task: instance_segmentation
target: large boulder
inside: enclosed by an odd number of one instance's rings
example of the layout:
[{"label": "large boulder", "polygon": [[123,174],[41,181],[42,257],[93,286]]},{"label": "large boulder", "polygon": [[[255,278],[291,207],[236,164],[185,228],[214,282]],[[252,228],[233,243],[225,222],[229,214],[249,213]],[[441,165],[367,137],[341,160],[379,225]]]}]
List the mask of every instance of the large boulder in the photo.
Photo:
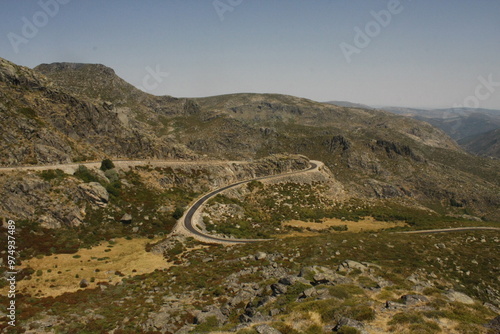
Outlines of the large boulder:
[{"label": "large boulder", "polygon": [[343,277],[331,269],[326,267],[320,266],[310,266],[302,268],[299,277],[302,277],[310,281],[311,284],[315,285],[324,284],[328,284],[332,285],[337,284],[341,284],[346,283],[343,281]]},{"label": "large boulder", "polygon": [[89,183],[80,184],[79,187],[80,190],[85,197],[93,203],[101,207],[105,207],[109,200],[109,195],[107,191],[100,183],[96,182],[91,182]]},{"label": "large boulder", "polygon": [[446,295],[450,301],[459,302],[465,304],[473,304],[475,303],[473,299],[470,297],[462,293],[452,290],[446,293]]},{"label": "large boulder", "polygon": [[194,319],[194,324],[201,324],[205,322],[210,318],[214,318],[216,319],[219,326],[223,324],[227,321],[227,317],[222,313],[220,309],[214,306],[208,306],[202,310],[197,312]]}]

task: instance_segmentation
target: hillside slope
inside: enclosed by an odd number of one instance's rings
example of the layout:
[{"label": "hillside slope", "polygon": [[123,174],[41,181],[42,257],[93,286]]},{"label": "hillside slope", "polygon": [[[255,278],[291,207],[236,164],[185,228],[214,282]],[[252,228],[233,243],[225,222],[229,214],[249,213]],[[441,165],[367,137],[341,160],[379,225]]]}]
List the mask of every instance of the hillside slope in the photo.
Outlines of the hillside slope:
[{"label": "hillside slope", "polygon": [[116,109],[112,103],[99,103],[81,96],[74,96],[70,89],[60,87],[36,71],[0,59],[0,109],[2,118],[0,124],[1,148],[0,165],[44,164],[101,159],[105,156],[142,158],[151,157],[187,157],[192,155],[188,150],[179,146],[167,136],[159,136],[156,128],[166,126],[154,119],[155,126],[131,117],[132,111],[127,112],[122,109]]},{"label": "hillside slope", "polygon": [[470,156],[442,131],[424,122],[378,110],[341,107],[296,97],[276,94],[236,94],[192,99],[153,96],[140,91],[116,76],[113,70],[102,65],[58,63],[38,66],[34,71],[1,61],[2,85],[0,90],[5,98],[2,127],[15,129],[6,138],[0,159],[3,165],[58,162],[77,160],[125,157],[137,158],[172,157],[182,158],[253,159],[276,153],[302,154],[312,159],[324,161],[349,192],[349,197],[370,200],[387,200],[405,205],[422,206],[443,213],[458,215],[472,215],[492,219],[499,216],[500,168],[499,162]]},{"label": "hillside slope", "polygon": [[469,151],[479,155],[484,156],[495,157],[500,159],[500,127],[499,129],[493,130],[486,133],[474,136],[461,139],[458,143]]}]

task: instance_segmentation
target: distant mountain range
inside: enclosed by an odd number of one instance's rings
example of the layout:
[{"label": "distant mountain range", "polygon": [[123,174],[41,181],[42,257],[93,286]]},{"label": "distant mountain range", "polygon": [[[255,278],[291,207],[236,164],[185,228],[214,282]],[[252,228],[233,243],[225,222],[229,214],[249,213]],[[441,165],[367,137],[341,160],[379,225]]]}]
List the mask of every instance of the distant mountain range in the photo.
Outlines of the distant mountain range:
[{"label": "distant mountain range", "polygon": [[[456,108],[434,109],[424,109],[389,106],[378,108],[396,114],[424,121],[444,131],[453,139],[465,149],[474,154],[493,157],[500,158],[500,151],[499,147],[500,143],[500,110],[484,109]],[[331,101],[327,103],[339,106],[355,108],[372,109],[376,109],[366,105],[353,103],[345,101]]]}]

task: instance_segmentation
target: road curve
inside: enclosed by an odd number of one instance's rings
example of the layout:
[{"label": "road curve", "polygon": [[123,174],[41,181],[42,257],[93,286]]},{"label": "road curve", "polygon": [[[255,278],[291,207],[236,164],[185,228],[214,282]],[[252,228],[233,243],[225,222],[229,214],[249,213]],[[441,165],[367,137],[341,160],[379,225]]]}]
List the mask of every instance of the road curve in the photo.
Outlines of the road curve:
[{"label": "road curve", "polygon": [[185,230],[196,237],[200,238],[204,241],[213,243],[228,244],[242,244],[266,241],[271,239],[237,239],[216,237],[203,232],[196,227],[193,222],[193,217],[197,212],[209,199],[226,190],[253,181],[276,178],[286,176],[317,170],[322,163],[318,161],[309,161],[310,167],[304,170],[296,171],[277,175],[265,176],[237,182],[223,187],[206,194],[194,202],[186,211],[184,215],[179,222]]}]

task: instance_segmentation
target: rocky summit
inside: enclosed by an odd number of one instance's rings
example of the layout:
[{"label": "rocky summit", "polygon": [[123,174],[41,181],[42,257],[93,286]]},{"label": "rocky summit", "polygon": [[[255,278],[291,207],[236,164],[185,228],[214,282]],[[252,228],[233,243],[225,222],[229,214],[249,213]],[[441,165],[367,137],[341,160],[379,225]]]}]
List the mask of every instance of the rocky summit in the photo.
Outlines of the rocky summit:
[{"label": "rocky summit", "polygon": [[[114,70],[101,64],[52,63],[29,69],[0,58],[0,213],[2,234],[7,238],[9,219],[16,222],[16,237],[18,326],[11,333],[468,333],[496,333],[500,303],[499,268],[500,160],[471,155],[444,132],[426,122],[353,103],[329,104],[287,95],[246,93],[197,98],[147,95],[117,76]],[[470,138],[461,144],[489,156],[498,147]],[[0,284],[2,305],[8,301],[8,271],[2,266]],[[488,138],[493,143],[497,133],[491,131]]]}]

